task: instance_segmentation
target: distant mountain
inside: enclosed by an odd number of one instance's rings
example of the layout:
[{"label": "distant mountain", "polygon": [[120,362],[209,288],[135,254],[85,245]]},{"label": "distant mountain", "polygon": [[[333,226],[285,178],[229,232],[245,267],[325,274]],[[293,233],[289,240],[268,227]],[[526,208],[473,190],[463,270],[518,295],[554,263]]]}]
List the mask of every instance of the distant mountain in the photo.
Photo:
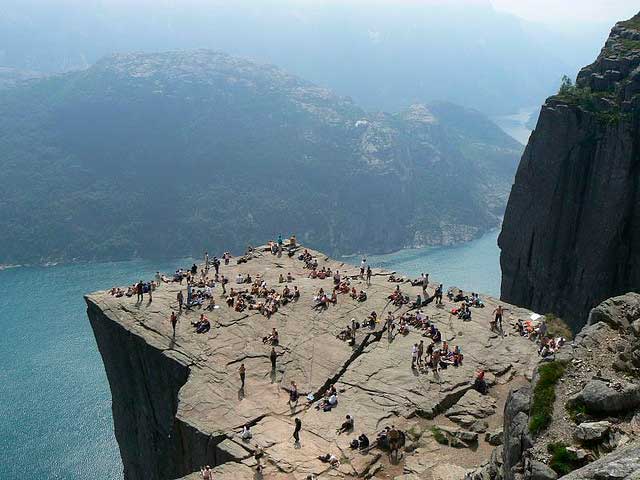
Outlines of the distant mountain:
[{"label": "distant mountain", "polygon": [[210,48],[280,66],[297,75],[351,97],[363,108],[396,112],[413,104],[445,100],[477,109],[488,115],[507,114],[539,103],[557,89],[562,74],[573,74],[599,50],[609,28],[569,35],[556,33],[546,28],[494,10],[489,1],[340,1],[262,0],[160,2],[149,0],[130,2],[43,2],[39,0],[5,0],[0,11],[0,64],[23,69],[56,72],[88,67],[104,55],[123,52]]},{"label": "distant mountain", "polygon": [[231,246],[237,248],[281,234],[296,233],[303,242],[336,253],[388,251],[407,246],[453,243],[470,239],[498,226],[522,147],[479,113],[449,104],[415,105],[399,114],[369,114],[350,101],[278,69],[212,51],[117,55],[105,58],[87,70],[33,80],[0,91],[0,264],[56,260],[175,256]]}]

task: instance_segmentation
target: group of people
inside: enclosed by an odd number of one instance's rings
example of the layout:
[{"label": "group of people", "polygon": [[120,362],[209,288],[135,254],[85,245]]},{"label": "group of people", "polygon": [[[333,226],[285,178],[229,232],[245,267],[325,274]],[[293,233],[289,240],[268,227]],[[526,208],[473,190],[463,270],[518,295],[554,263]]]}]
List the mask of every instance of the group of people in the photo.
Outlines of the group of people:
[{"label": "group of people", "polygon": [[425,351],[424,341],[420,339],[420,342],[413,345],[412,350],[412,368],[417,370],[422,368],[426,369],[430,367],[434,372],[452,366],[457,367],[461,365],[464,359],[461,348],[457,345],[451,349],[447,341],[441,342],[433,342],[429,344]]}]

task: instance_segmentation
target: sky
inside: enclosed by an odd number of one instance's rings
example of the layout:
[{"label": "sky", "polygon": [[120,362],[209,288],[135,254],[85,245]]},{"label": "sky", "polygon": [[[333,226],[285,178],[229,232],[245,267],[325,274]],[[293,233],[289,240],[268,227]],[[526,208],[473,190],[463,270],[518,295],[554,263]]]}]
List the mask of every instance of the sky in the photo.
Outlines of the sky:
[{"label": "sky", "polygon": [[513,14],[527,20],[544,23],[556,27],[560,27],[564,24],[574,25],[578,23],[607,23],[612,25],[619,20],[629,18],[640,11],[640,3],[636,0],[490,0],[495,9]]}]

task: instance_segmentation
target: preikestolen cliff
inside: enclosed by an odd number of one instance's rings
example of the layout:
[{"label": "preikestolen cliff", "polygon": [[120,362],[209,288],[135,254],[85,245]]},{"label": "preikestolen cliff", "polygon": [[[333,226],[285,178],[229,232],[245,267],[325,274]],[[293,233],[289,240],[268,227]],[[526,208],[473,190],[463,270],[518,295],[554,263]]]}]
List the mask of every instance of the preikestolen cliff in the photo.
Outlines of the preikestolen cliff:
[{"label": "preikestolen cliff", "polygon": [[448,0],[421,2],[258,2],[242,0],[230,5],[188,0],[179,7],[140,0],[89,5],[64,2],[29,6],[10,0],[0,18],[6,48],[0,50],[0,267],[3,371],[0,384],[0,477],[127,480],[351,479],[406,480],[640,480],[640,12],[628,1],[585,0],[579,11],[561,2]]}]

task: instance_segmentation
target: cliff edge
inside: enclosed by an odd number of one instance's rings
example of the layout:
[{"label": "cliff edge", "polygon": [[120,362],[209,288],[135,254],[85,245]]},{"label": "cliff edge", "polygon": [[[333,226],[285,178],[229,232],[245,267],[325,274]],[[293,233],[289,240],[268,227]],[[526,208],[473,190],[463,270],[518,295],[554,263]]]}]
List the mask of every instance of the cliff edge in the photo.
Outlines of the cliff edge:
[{"label": "cliff edge", "polygon": [[640,14],[627,21],[616,24],[596,61],[580,71],[575,86],[566,81],[558,94],[548,99],[542,107],[538,122],[522,157],[510,196],[499,240],[502,272],[501,299],[542,312],[553,312],[567,320],[577,329],[584,324],[590,309],[606,298],[640,289]]},{"label": "cliff edge", "polygon": [[[412,346],[422,340],[432,343],[423,331],[411,325],[407,334],[387,330],[384,320],[391,311],[397,320],[410,306],[395,307],[387,298],[397,286],[412,300],[423,290],[406,281],[389,282],[389,273],[374,269],[370,284],[359,277],[359,269],[310,251],[319,267],[339,271],[350,286],[368,293],[364,302],[339,293],[336,304],[324,309],[314,309],[314,296],[321,287],[329,293],[333,288],[333,278],[309,278],[310,270],[296,256],[277,256],[260,249],[220,267],[220,273],[231,279],[227,292],[254,288],[249,284],[235,284],[236,276],[247,274],[277,291],[297,287],[301,293],[299,300],[285,303],[270,318],[251,308],[239,312],[227,305],[218,283],[213,290],[213,299],[222,305],[213,309],[184,309],[179,317],[174,337],[169,319],[172,311],[178,311],[177,292],[186,290],[186,284],[164,281],[153,293],[152,301],[100,292],[87,295],[88,314],[105,366],[112,393],[115,430],[127,479],[197,478],[194,473],[203,465],[212,465],[220,478],[254,478],[257,452],[263,451],[264,478],[303,478],[310,474],[344,478],[366,477],[382,471],[391,478],[404,474],[427,479],[463,479],[467,473],[484,462],[501,438],[502,412],[509,389],[528,384],[538,359],[535,344],[506,328],[531,315],[531,311],[511,306],[504,319],[504,337],[489,330],[489,320],[498,300],[483,297],[485,308],[473,308],[471,321],[461,321],[450,310],[461,305],[446,298],[440,307],[433,302],[421,307],[451,347],[460,346],[464,356],[462,364],[434,372],[427,367],[412,368]],[[406,433],[405,452],[392,462],[378,447],[359,451],[348,447],[363,432],[374,442],[379,431],[392,424]],[[338,404],[330,411],[316,409],[323,392],[333,384],[337,391]],[[271,345],[262,342],[274,327],[280,332],[275,371],[270,364]],[[490,392],[483,396],[471,387],[478,368],[484,369]],[[353,345],[336,337],[353,319],[360,324]],[[210,318],[211,330],[198,335],[192,325],[204,313]],[[302,396],[296,404],[288,403],[290,382],[295,381]],[[303,421],[299,447],[291,440],[296,416]],[[354,430],[341,434],[336,431],[348,414],[354,418]],[[321,462],[317,456],[329,453],[340,459],[340,467]],[[362,325],[373,310],[380,318],[373,328]],[[240,433],[244,424],[251,425],[252,439],[243,442]],[[246,365],[246,387],[241,388],[238,370],[241,364]],[[280,276],[291,273],[292,281],[280,283]],[[310,392],[315,398],[310,402],[305,398]],[[436,285],[431,284],[427,290],[431,295]]]}]

